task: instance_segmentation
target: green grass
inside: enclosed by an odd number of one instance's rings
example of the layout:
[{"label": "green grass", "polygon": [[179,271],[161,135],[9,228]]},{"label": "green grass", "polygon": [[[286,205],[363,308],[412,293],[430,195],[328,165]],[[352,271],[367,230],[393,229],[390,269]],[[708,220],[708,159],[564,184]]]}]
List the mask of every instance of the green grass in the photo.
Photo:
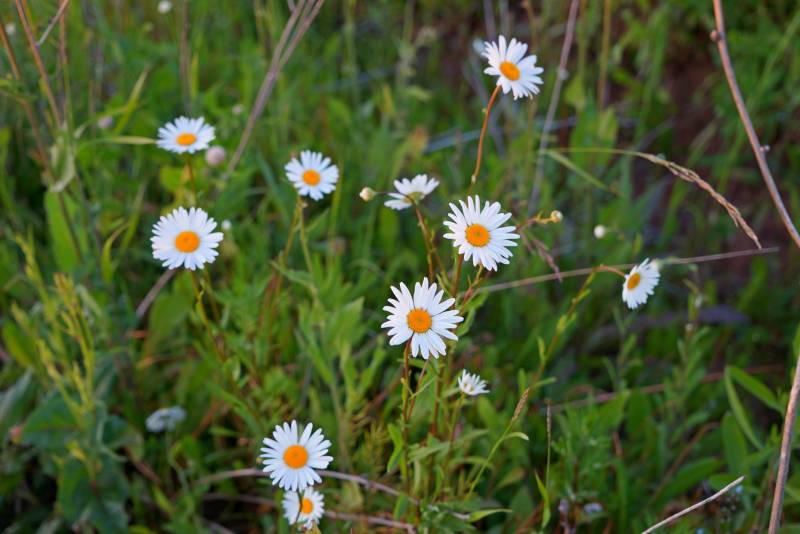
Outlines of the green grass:
[{"label": "green grass", "polygon": [[[136,311],[165,271],[151,255],[150,230],[160,215],[192,201],[192,188],[181,158],[147,143],[161,125],[181,114],[202,115],[217,128],[217,143],[233,154],[289,13],[284,1],[189,2],[187,77],[180,75],[181,0],[164,16],[154,2],[72,1],[66,11],[63,38],[58,23],[40,49],[63,124],[56,124],[13,3],[0,6],[2,21],[17,26],[9,40],[23,79],[14,78],[6,53],[0,54],[0,464],[0,524],[9,532],[99,532],[290,531],[280,506],[283,493],[262,477],[231,477],[231,470],[258,468],[260,441],[283,421],[314,422],[332,442],[333,469],[346,478],[325,477],[319,488],[336,517],[323,518],[321,531],[385,531],[363,517],[411,524],[423,532],[637,532],[745,475],[741,489],[678,521],[675,532],[745,532],[766,530],[795,346],[798,258],[769,200],[708,35],[714,24],[711,1],[616,0],[604,22],[604,1],[582,1],[566,78],[546,156],[537,153],[556,74],[569,2],[507,2],[441,1],[328,1],[283,69],[239,165],[230,175],[194,156],[199,206],[230,224],[216,261],[197,277],[200,305],[189,272],[176,271],[140,317]],[[656,163],[606,149],[645,152],[694,170],[739,209],[765,246],[779,251],[709,262],[665,262],[660,285],[644,307],[630,312],[620,298],[620,278],[604,272],[549,281],[526,280],[554,272],[535,245],[516,247],[512,261],[481,282],[484,289],[460,309],[466,318],[445,358],[430,362],[419,384],[423,359],[412,359],[413,415],[403,430],[403,347],[391,347],[381,326],[391,285],[415,283],[427,273],[426,246],[413,211],[395,212],[357,197],[363,186],[386,192],[397,177],[428,173],[442,183],[422,204],[444,267],[439,278],[450,288],[456,256],[443,231],[449,203],[467,196],[485,104],[493,87],[473,42],[489,39],[492,28],[529,43],[545,69],[542,95],[529,100],[498,99],[474,192],[499,203],[521,223],[530,213],[562,211],[564,220],[523,230],[563,270],[754,249],[754,244],[709,195]],[[800,213],[800,142],[795,125],[800,105],[800,8],[791,0],[725,2],[729,44],[740,85],[790,213]],[[297,197],[282,166],[306,147],[330,155],[343,173],[335,193],[303,208],[303,230],[292,224]],[[156,408],[181,405],[188,416],[173,432],[149,434],[144,421]],[[460,403],[454,376],[464,368],[487,379],[492,393]],[[787,531],[800,523],[800,478],[791,471],[784,510]],[[59,7],[55,0],[26,0],[37,37]],[[52,175],[45,174],[33,130],[21,102],[31,106]],[[545,158],[537,203],[529,206],[539,156]],[[462,269],[461,291],[477,273],[470,263]],[[592,234],[597,224],[608,229],[602,240]],[[449,443],[450,421],[457,421],[453,447]],[[114,119],[108,130],[97,126],[103,116]]]}]

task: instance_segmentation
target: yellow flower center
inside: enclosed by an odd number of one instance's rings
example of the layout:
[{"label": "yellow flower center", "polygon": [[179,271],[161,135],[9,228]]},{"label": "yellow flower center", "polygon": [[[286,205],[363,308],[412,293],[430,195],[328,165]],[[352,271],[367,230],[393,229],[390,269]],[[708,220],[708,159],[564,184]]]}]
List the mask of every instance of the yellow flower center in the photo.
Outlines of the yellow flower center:
[{"label": "yellow flower center", "polygon": [[301,512],[306,515],[308,515],[312,513],[313,509],[313,503],[310,499],[303,497],[301,503]]},{"label": "yellow flower center", "polygon": [[194,231],[183,231],[176,236],[175,243],[175,247],[181,252],[186,253],[190,253],[196,250],[200,244],[200,238]]},{"label": "yellow flower center", "polygon": [[310,169],[304,172],[302,176],[303,181],[308,185],[313,186],[317,185],[321,179],[320,173],[314,170]]},{"label": "yellow flower center", "polygon": [[634,290],[639,284],[641,280],[641,275],[637,272],[632,274],[628,278],[626,282],[626,286],[628,290]]},{"label": "yellow flower center", "polygon": [[298,445],[290,445],[285,452],[283,458],[288,467],[294,469],[298,469],[304,467],[308,460],[308,453],[305,447]]},{"label": "yellow flower center", "polygon": [[187,146],[192,144],[198,139],[195,135],[191,133],[183,133],[177,136],[176,142],[180,145]]},{"label": "yellow flower center", "polygon": [[505,61],[500,64],[499,69],[502,74],[511,81],[515,81],[519,79],[521,74],[519,68],[512,62]]},{"label": "yellow flower center", "polygon": [[432,319],[430,314],[426,311],[422,309],[417,308],[408,313],[407,320],[408,327],[417,333],[425,333],[432,327]]},{"label": "yellow flower center", "polygon": [[466,228],[466,240],[472,245],[478,247],[484,247],[489,243],[490,235],[487,229],[483,226],[479,224],[472,224]]}]

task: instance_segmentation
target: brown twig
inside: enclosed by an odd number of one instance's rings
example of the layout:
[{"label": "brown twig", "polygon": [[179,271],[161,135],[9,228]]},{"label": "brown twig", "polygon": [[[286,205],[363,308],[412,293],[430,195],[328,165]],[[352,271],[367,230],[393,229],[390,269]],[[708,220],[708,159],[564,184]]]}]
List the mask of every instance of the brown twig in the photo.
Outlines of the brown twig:
[{"label": "brown twig", "polygon": [[[262,113],[280,72],[288,60],[297,44],[309,27],[323,5],[324,0],[303,0],[299,0],[294,7],[274,50],[270,65],[260,87],[253,107],[237,147],[227,166],[225,174],[229,176],[237,166],[249,141],[258,119]],[[306,11],[307,5],[312,7]],[[291,41],[289,39],[294,31]]]},{"label": "brown twig", "polygon": [[772,176],[764,154],[765,150],[761,144],[756,133],[737,83],[727,44],[724,16],[721,0],[713,0],[716,28],[712,33],[712,39],[716,42],[722,62],[724,72],[733,98],[742,123],[757,161],[761,174],[780,217],[787,231],[797,246],[800,248],[800,237],[782,200],[780,193]]},{"label": "brown twig", "polygon": [[48,25],[44,31],[41,36],[36,42],[36,46],[39,47],[43,44],[49,35],[52,30],[62,17],[66,10],[69,4],[70,0],[63,0],[56,13],[51,19]]},{"label": "brown twig", "polygon": [[176,268],[165,271],[148,292],[144,298],[136,308],[136,316],[138,320],[142,319],[162,289],[177,272]]},{"label": "brown twig", "polygon": [[[738,85],[728,49],[723,9],[721,0],[713,0],[713,5],[716,27],[711,36],[716,43],[730,91],[757,162],[760,172],[781,220],[795,244],[800,248],[800,237],[783,202],[766,160],[765,151],[756,133]],[[780,523],[785,488],[791,456],[791,446],[798,399],[800,392],[800,356],[799,354],[785,416],[778,471],[775,486],[768,530],[769,534],[777,533]]]},{"label": "brown twig", "polygon": [[641,534],[648,534],[668,524],[718,498],[740,484],[744,480],[745,476],[741,476],[729,484],[713,495],[677,513],[672,515],[660,522],[643,531]]},{"label": "brown twig", "polygon": [[564,39],[557,72],[542,132],[532,190],[528,202],[528,214],[532,215],[537,199],[543,174],[543,153],[547,148],[549,141],[548,134],[554,120],[564,82],[568,76],[567,65],[572,44],[574,40],[575,28],[579,4],[579,0],[572,0],[568,14]]},{"label": "brown twig", "polygon": [[795,369],[794,377],[787,406],[784,422],[779,461],[778,472],[775,482],[775,487],[768,531],[769,534],[776,534],[779,530],[785,488],[791,456],[792,439],[796,418],[798,399],[798,393],[800,389],[800,355],[798,355],[798,365]]},{"label": "brown twig", "polygon": [[[511,288],[515,288],[565,278],[589,275],[595,270],[595,267],[589,267],[552,274],[543,275],[502,283],[482,287],[477,290],[479,292],[493,292]],[[720,253],[701,256],[680,258],[667,258],[658,261],[664,264],[679,265],[686,264],[701,263],[724,260],[734,258],[775,253],[779,251],[780,247],[772,247],[763,249],[754,249],[744,250],[727,253]],[[624,270],[632,267],[636,264],[622,264],[613,266],[613,267]]]}]

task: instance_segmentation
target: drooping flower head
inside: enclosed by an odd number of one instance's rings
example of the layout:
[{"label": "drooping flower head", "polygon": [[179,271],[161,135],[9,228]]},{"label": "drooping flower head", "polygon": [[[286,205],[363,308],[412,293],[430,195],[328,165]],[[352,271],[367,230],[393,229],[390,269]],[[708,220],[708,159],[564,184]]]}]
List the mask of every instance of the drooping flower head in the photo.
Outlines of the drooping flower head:
[{"label": "drooping flower head", "polygon": [[388,193],[392,200],[385,201],[385,206],[397,210],[402,210],[412,206],[412,201],[419,202],[434,190],[439,184],[438,179],[430,178],[425,174],[416,175],[412,180],[405,178],[393,181],[397,192]]},{"label": "drooping flower head", "polygon": [[487,59],[490,66],[483,71],[487,74],[498,77],[496,85],[501,86],[504,94],[512,92],[515,100],[520,97],[532,96],[539,93],[539,85],[543,84],[543,79],[538,75],[544,72],[542,68],[536,66],[537,56],[533,55],[523,58],[528,48],[527,44],[520,42],[512,38],[508,44],[504,36],[500,36],[498,42],[486,42],[483,54]]},{"label": "drooping flower head", "polygon": [[156,142],[157,146],[174,153],[187,153],[191,154],[208,148],[211,141],[215,139],[215,129],[204,121],[203,117],[193,119],[182,116],[158,129],[158,138]]},{"label": "drooping flower head", "polygon": [[476,374],[471,374],[464,370],[458,379],[458,385],[460,390],[465,394],[471,396],[477,396],[477,395],[489,393],[486,381],[480,378],[480,376]]},{"label": "drooping flower head", "polygon": [[443,236],[453,241],[453,246],[458,247],[459,254],[464,254],[464,259],[468,261],[472,258],[474,267],[480,264],[488,270],[497,270],[497,263],[508,264],[512,254],[508,247],[517,246],[515,240],[520,239],[513,226],[500,226],[511,218],[511,213],[500,213],[501,207],[498,202],[491,203],[487,201],[482,209],[479,196],[467,198],[467,204],[459,200],[460,208],[451,203],[449,217],[452,220],[443,222],[451,232]]},{"label": "drooping flower head", "polygon": [[151,240],[154,258],[162,261],[164,267],[171,269],[183,266],[191,270],[203,267],[205,263],[213,263],[218,253],[216,249],[223,238],[223,233],[213,231],[216,227],[216,223],[203,209],[192,207],[188,211],[181,206],[169,214],[160,218],[153,228],[153,236]]},{"label": "drooping flower head", "polygon": [[294,158],[285,165],[287,176],[301,196],[308,196],[315,200],[319,200],[325,195],[334,190],[339,177],[339,169],[333,165],[330,158],[324,156],[320,153],[305,150],[300,152],[300,158]]},{"label": "drooping flower head", "polygon": [[278,486],[285,490],[302,491],[321,481],[320,475],[314,470],[327,468],[333,458],[327,454],[331,444],[324,436],[319,428],[312,434],[313,426],[310,422],[300,433],[296,420],[291,422],[276,426],[271,438],[264,438],[261,457],[264,464],[263,471],[269,474],[273,484]]},{"label": "drooping flower head", "polygon": [[299,493],[292,491],[288,492],[284,495],[283,502],[284,514],[289,524],[304,523],[308,526],[313,522],[318,522],[323,517],[325,508],[323,495],[317,491],[312,489],[306,489],[302,494],[302,499]]},{"label": "drooping flower head", "polygon": [[446,347],[443,338],[458,340],[457,336],[451,332],[463,319],[455,309],[450,309],[455,302],[453,298],[442,300],[445,291],[439,290],[436,283],[430,284],[425,277],[422,282],[415,283],[413,296],[404,283],[401,283],[399,289],[393,286],[390,288],[396,298],[388,298],[389,305],[382,308],[389,313],[386,323],[381,324],[383,329],[387,327],[391,345],[398,345],[410,340],[412,355],[416,357],[420,354],[426,360],[432,355],[436,358],[446,353]]},{"label": "drooping flower head", "polygon": [[155,433],[159,433],[168,430],[173,430],[177,424],[185,419],[186,413],[184,409],[178,406],[161,408],[152,413],[145,421],[145,425],[148,431]]},{"label": "drooping flower head", "polygon": [[657,265],[650,262],[649,258],[638,265],[633,267],[628,275],[626,275],[622,290],[622,299],[627,304],[630,309],[634,309],[646,302],[649,296],[653,294],[654,290],[658,283],[660,278],[660,274]]}]

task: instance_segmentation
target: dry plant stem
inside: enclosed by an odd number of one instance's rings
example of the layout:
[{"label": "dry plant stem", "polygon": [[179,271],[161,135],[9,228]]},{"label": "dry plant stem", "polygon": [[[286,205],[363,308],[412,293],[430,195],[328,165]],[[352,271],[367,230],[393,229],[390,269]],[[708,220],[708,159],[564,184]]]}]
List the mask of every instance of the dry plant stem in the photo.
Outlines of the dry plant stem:
[{"label": "dry plant stem", "polygon": [[724,16],[721,0],[713,0],[713,5],[716,24],[716,29],[712,34],[712,39],[716,42],[728,84],[738,112],[758,164],[761,174],[780,217],[787,231],[796,245],[800,248],[800,236],[782,200],[780,193],[772,176],[761,144],[755,131],[740,90],[737,83],[735,73],[727,46]]},{"label": "dry plant stem", "polygon": [[42,81],[42,86],[57,128],[61,126],[62,122],[62,118],[57,106],[53,91],[37,45],[35,41],[25,8],[21,0],[15,0],[18,13],[27,41],[37,69]]},{"label": "dry plant stem", "polygon": [[41,46],[45,41],[54,27],[61,20],[64,13],[69,4],[70,0],[62,0],[58,10],[51,20],[39,39],[38,39],[36,43],[37,47],[41,47]]},{"label": "dry plant stem", "polygon": [[462,310],[475,294],[475,290],[478,288],[481,281],[482,275],[485,273],[483,265],[480,265],[477,273],[474,279],[470,284],[465,293],[460,308],[461,306]]},{"label": "dry plant stem", "polygon": [[[480,292],[493,292],[513,288],[521,287],[549,281],[558,280],[565,278],[590,275],[597,267],[588,267],[579,269],[557,273],[544,275],[491,285],[476,289]],[[763,249],[751,249],[738,251],[727,253],[722,253],[699,256],[660,260],[665,264],[674,265],[701,263],[724,260],[741,257],[770,254],[778,252],[780,247],[770,247]],[[623,264],[614,266],[614,268],[629,269],[636,264]]]},{"label": "dry plant stem", "polygon": [[[713,0],[716,28],[711,37],[716,42],[728,84],[738,112],[763,178],[776,209],[788,233],[796,245],[800,248],[800,236],[783,202],[766,160],[763,148],[756,133],[737,82],[727,44],[724,14],[721,0]],[[769,534],[776,534],[779,528],[786,482],[791,456],[791,443],[796,414],[797,399],[800,394],[800,357],[796,366],[785,417],[778,471],[775,486],[768,530]]]},{"label": "dry plant stem", "polygon": [[[23,99],[19,101],[29,121],[36,144],[36,150],[45,174],[49,179],[54,181],[54,177],[50,169],[44,142],[41,135],[36,117],[29,102]],[[0,38],[8,58],[13,77],[22,83],[22,78],[12,49],[5,30],[5,22],[0,16]]]},{"label": "dry plant stem", "polygon": [[490,98],[486,107],[484,119],[479,139],[477,152],[476,163],[471,179],[467,194],[467,196],[470,196],[473,187],[477,179],[480,169],[482,158],[482,151],[490,116],[491,110],[502,86],[497,85]]},{"label": "dry plant stem", "polygon": [[715,500],[738,485],[744,480],[745,476],[741,476],[729,484],[713,495],[673,515],[643,531],[641,534],[648,534],[655,531],[660,528],[667,525],[680,518],[705,505],[706,504]]},{"label": "dry plant stem", "polygon": [[[237,166],[252,135],[256,122],[260,116],[273,89],[278,76],[296,46],[322,7],[324,0],[298,0],[295,5],[276,46],[267,72],[258,92],[255,102],[237,147],[226,169],[225,175],[229,176]],[[294,30],[294,34],[290,42],[289,38]]]},{"label": "dry plant stem", "polygon": [[567,75],[567,65],[572,44],[574,40],[576,19],[578,14],[579,0],[572,0],[570,6],[566,24],[565,36],[563,41],[559,63],[554,85],[543,126],[532,190],[528,202],[528,215],[532,214],[537,202],[543,176],[543,168],[544,162],[543,153],[547,149],[549,141],[548,135],[555,117],[563,85]]},{"label": "dry plant stem", "polygon": [[164,272],[142,300],[137,307],[135,312],[137,320],[141,320],[146,314],[149,308],[165,285],[166,285],[178,271],[175,269],[171,269]]},{"label": "dry plant stem", "polygon": [[785,487],[788,475],[792,449],[792,438],[796,419],[798,399],[798,391],[800,391],[800,355],[798,355],[793,382],[784,420],[784,426],[781,444],[777,478],[776,477],[768,534],[777,534],[780,525]]}]

